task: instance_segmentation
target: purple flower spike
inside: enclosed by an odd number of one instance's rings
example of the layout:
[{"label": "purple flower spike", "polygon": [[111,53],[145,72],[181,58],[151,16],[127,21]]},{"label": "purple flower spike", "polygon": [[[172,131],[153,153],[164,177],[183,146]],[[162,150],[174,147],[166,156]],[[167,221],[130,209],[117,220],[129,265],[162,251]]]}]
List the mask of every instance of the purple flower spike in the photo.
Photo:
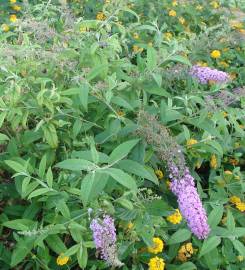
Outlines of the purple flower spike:
[{"label": "purple flower spike", "polygon": [[188,168],[185,168],[184,174],[180,176],[178,172],[178,168],[173,164],[169,164],[170,176],[171,180],[171,188],[172,192],[176,195],[178,199],[178,203],[180,211],[187,222],[188,226],[195,236],[200,239],[204,239],[209,235],[210,229],[207,220],[207,216],[205,210],[202,205],[201,201],[194,183],[194,179],[190,174]]},{"label": "purple flower spike", "polygon": [[223,83],[228,81],[229,80],[229,76],[226,72],[220,71],[216,69],[212,69],[208,67],[203,67],[196,65],[192,67],[189,73],[192,77],[197,79],[201,84],[206,84],[210,81],[213,81],[219,83]]},{"label": "purple flower spike", "polygon": [[115,227],[113,218],[107,215],[105,215],[102,220],[100,219],[93,219],[90,225],[90,227],[93,232],[93,237],[96,248],[100,253],[101,254],[101,258],[104,260],[111,266],[119,267],[123,265],[124,264],[119,261],[117,254],[116,239],[116,229]]}]

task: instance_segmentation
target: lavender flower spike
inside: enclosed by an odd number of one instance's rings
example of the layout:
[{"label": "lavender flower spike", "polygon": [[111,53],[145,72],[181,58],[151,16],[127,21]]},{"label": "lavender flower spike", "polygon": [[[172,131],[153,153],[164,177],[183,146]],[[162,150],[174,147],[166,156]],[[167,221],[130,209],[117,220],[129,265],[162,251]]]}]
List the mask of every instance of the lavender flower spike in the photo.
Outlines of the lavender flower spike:
[{"label": "lavender flower spike", "polygon": [[93,232],[93,237],[96,248],[100,253],[102,259],[106,261],[110,266],[119,267],[123,265],[123,263],[119,261],[117,254],[116,239],[116,231],[113,218],[107,215],[104,215],[103,219],[93,219],[90,225],[90,227]]},{"label": "lavender flower spike", "polygon": [[209,226],[207,222],[207,216],[205,210],[202,205],[201,201],[194,183],[194,178],[190,175],[188,167],[184,169],[184,174],[180,176],[178,168],[173,164],[169,164],[170,176],[171,180],[171,188],[172,192],[176,195],[178,199],[178,203],[180,211],[187,222],[188,226],[195,236],[200,239],[205,239],[208,235],[210,231]]},{"label": "lavender flower spike", "polygon": [[213,81],[219,83],[223,83],[228,81],[229,80],[229,76],[226,72],[220,71],[216,69],[212,69],[208,67],[203,67],[196,65],[192,67],[189,73],[192,77],[196,78],[201,84],[206,84],[210,81]]}]

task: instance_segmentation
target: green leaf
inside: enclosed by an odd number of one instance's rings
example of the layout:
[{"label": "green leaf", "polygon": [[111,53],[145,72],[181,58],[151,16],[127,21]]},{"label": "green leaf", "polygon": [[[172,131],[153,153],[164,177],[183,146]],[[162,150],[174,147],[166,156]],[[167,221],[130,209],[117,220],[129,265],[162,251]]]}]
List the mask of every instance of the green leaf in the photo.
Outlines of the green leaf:
[{"label": "green leaf", "polygon": [[156,50],[152,47],[148,47],[147,50],[147,67],[150,71],[154,69],[157,65],[157,55]]},{"label": "green leaf", "polygon": [[80,248],[77,253],[77,258],[79,266],[83,269],[85,269],[87,265],[88,258],[88,254],[86,246],[85,248],[81,243]]},{"label": "green leaf", "polygon": [[24,167],[23,166],[23,165],[15,161],[9,160],[5,160],[5,163],[11,168],[15,171],[19,173],[26,172],[26,168]]},{"label": "green leaf", "polygon": [[80,248],[80,244],[77,244],[73,246],[67,250],[64,254],[64,256],[68,256],[69,257],[76,253],[79,249]]},{"label": "green leaf", "polygon": [[152,173],[145,168],[144,166],[137,162],[132,160],[122,160],[118,162],[118,166],[125,171],[129,172],[146,179],[158,185],[159,184],[158,180],[156,176],[152,171]]},{"label": "green leaf", "polygon": [[65,218],[69,219],[70,217],[70,212],[68,207],[67,206],[67,205],[64,200],[59,200],[57,204],[56,205],[57,208]]},{"label": "green leaf", "polygon": [[148,202],[145,204],[146,210],[150,215],[157,216],[164,216],[172,209],[165,201],[161,200],[155,200]]},{"label": "green leaf", "polygon": [[109,175],[115,180],[122,185],[131,190],[136,191],[137,191],[137,186],[135,180],[129,175],[123,172],[122,170],[114,168],[107,168],[109,169],[105,169],[99,172],[104,173],[105,173]]},{"label": "green leaf", "polygon": [[47,142],[51,147],[52,148],[57,148],[58,146],[58,138],[55,126],[53,124],[49,123],[50,124],[44,125],[42,127],[44,134],[44,136]]},{"label": "green leaf", "polygon": [[82,159],[67,159],[55,165],[55,167],[62,168],[60,169],[65,169],[73,171],[87,170],[88,171],[95,166],[94,165],[92,162]]},{"label": "green leaf", "polygon": [[231,211],[229,210],[227,210],[227,220],[226,224],[227,228],[231,234],[234,232],[235,228],[235,221]]},{"label": "green leaf", "polygon": [[231,241],[234,247],[239,253],[240,255],[245,257],[245,247],[243,243],[238,240],[233,240]]},{"label": "green leaf", "polygon": [[53,234],[55,235],[49,235],[45,240],[50,248],[52,250],[57,254],[65,253],[67,249],[63,242],[59,237],[60,236]]},{"label": "green leaf", "polygon": [[46,169],[46,164],[47,160],[46,155],[43,155],[43,156],[41,160],[39,165],[39,169],[38,174],[40,178],[44,178],[45,173]]},{"label": "green leaf", "polygon": [[150,94],[161,96],[166,97],[171,97],[171,95],[164,89],[160,87],[156,86],[155,87],[147,88],[143,89]]},{"label": "green leaf", "polygon": [[4,141],[9,140],[8,136],[2,133],[0,133],[0,141]]},{"label": "green leaf", "polygon": [[113,163],[122,159],[128,155],[131,150],[139,141],[139,139],[135,139],[137,140],[131,140],[123,143],[116,147],[110,155],[108,163],[112,164]]},{"label": "green leaf", "polygon": [[218,246],[221,242],[221,238],[217,236],[213,236],[205,240],[204,241],[202,247],[201,246],[200,252],[198,257],[200,258],[201,257],[207,253],[208,253]]},{"label": "green leaf", "polygon": [[27,237],[24,239],[20,239],[16,245],[14,251],[12,252],[11,261],[11,267],[12,269],[18,264],[23,261],[25,257],[29,254],[32,249],[34,241],[33,237]]},{"label": "green leaf", "polygon": [[87,80],[90,81],[92,80],[101,74],[105,72],[106,69],[107,71],[108,65],[104,64],[99,64],[101,65],[97,65],[88,73],[87,77]]},{"label": "green leaf", "polygon": [[50,188],[52,188],[53,182],[53,176],[52,171],[50,166],[49,168],[46,175],[47,183]]},{"label": "green leaf", "polygon": [[36,190],[31,193],[30,194],[28,197],[28,199],[32,199],[31,198],[39,196],[49,192],[52,191],[50,188],[40,188]]},{"label": "green leaf", "polygon": [[180,243],[185,241],[191,237],[191,232],[189,230],[185,229],[180,229],[177,231],[172,235],[171,236],[167,243],[170,245]]},{"label": "green leaf", "polygon": [[216,206],[211,212],[208,217],[208,223],[212,229],[218,225],[222,218],[224,209],[223,206]]},{"label": "green leaf", "polygon": [[84,84],[86,83],[82,84],[81,89],[79,95],[80,101],[86,112],[88,109],[88,100],[89,88],[88,84]]},{"label": "green leaf", "polygon": [[3,111],[0,115],[0,129],[2,127],[4,120],[7,115],[7,114],[6,110],[4,113]]},{"label": "green leaf", "polygon": [[86,175],[82,181],[81,186],[81,196],[83,203],[85,206],[91,201],[96,198],[99,193],[104,189],[107,183],[108,177],[107,175],[102,174],[95,172],[97,173],[91,173]]},{"label": "green leaf", "polygon": [[8,228],[10,228],[15,230],[24,231],[30,230],[30,228],[33,228],[36,223],[36,222],[33,221],[28,219],[14,219],[16,220],[7,221],[2,224],[4,226]]},{"label": "green leaf", "polygon": [[167,59],[167,61],[179,62],[180,63],[190,66],[192,66],[191,62],[185,57],[180,55],[174,55],[176,56],[172,56]]},{"label": "green leaf", "polygon": [[197,269],[196,265],[191,262],[187,262],[182,264],[178,267],[178,270],[196,270]]}]

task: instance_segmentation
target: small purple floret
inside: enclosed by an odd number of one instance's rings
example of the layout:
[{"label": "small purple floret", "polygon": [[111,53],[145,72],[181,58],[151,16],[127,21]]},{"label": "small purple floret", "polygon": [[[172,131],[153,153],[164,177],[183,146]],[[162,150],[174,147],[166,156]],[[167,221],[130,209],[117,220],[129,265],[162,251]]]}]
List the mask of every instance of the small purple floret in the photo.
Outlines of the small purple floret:
[{"label": "small purple floret", "polygon": [[171,191],[177,196],[179,208],[181,213],[186,220],[189,228],[199,239],[206,239],[210,231],[209,225],[208,225],[206,212],[202,205],[201,201],[194,183],[194,178],[191,176],[188,168],[185,167],[184,174],[180,175],[177,167],[173,164],[169,164],[169,168],[171,181]]},{"label": "small purple floret", "polygon": [[192,67],[189,73],[192,77],[196,78],[201,84],[206,84],[210,81],[213,81],[219,83],[224,83],[228,81],[229,80],[229,76],[226,72],[220,71],[216,69],[212,69],[208,67],[204,67],[196,65]]},{"label": "small purple floret", "polygon": [[116,235],[116,229],[115,227],[113,218],[107,215],[104,215],[103,219],[93,219],[90,225],[90,227],[93,232],[93,237],[96,248],[100,253],[102,259],[106,261],[109,265],[114,266],[121,266],[123,265],[119,260],[117,256]]}]

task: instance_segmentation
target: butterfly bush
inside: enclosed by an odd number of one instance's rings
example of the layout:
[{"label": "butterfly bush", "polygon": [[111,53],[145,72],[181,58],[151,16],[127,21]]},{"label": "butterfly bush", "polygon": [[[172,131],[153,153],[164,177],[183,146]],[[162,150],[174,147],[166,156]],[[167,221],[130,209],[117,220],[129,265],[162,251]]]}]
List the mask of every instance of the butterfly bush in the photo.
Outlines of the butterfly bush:
[{"label": "butterfly bush", "polygon": [[204,67],[196,65],[192,67],[190,71],[190,75],[194,78],[195,78],[202,84],[206,84],[210,81],[213,81],[219,83],[223,83],[228,81],[229,80],[229,76],[226,72],[220,71],[216,69],[212,69],[208,67]]},{"label": "butterfly bush", "polygon": [[117,255],[116,236],[116,229],[114,223],[114,219],[112,218],[108,215],[104,215],[103,219],[102,220],[97,218],[92,220],[90,227],[93,232],[93,238],[96,248],[99,252],[101,256],[101,258],[107,262],[110,266],[119,267],[123,265],[119,260]]},{"label": "butterfly bush", "polygon": [[168,166],[170,173],[171,184],[170,187],[172,192],[177,196],[179,208],[184,218],[186,219],[188,226],[195,235],[200,239],[205,239],[208,235],[210,231],[209,226],[207,222],[207,217],[205,209],[203,207],[194,182],[194,178],[190,174],[189,169],[186,167],[183,175],[180,175],[178,169],[175,165],[170,163]]},{"label": "butterfly bush", "polygon": [[170,134],[167,128],[160,124],[155,117],[145,112],[140,112],[138,118],[138,134],[145,138],[148,144],[152,145],[158,156],[162,160],[167,164],[171,181],[171,190],[177,197],[179,208],[183,217],[185,218],[190,229],[199,239],[203,239],[207,237],[210,231],[205,210],[202,205],[202,203],[195,186],[194,179],[191,175],[187,166],[186,165],[183,151]]}]

